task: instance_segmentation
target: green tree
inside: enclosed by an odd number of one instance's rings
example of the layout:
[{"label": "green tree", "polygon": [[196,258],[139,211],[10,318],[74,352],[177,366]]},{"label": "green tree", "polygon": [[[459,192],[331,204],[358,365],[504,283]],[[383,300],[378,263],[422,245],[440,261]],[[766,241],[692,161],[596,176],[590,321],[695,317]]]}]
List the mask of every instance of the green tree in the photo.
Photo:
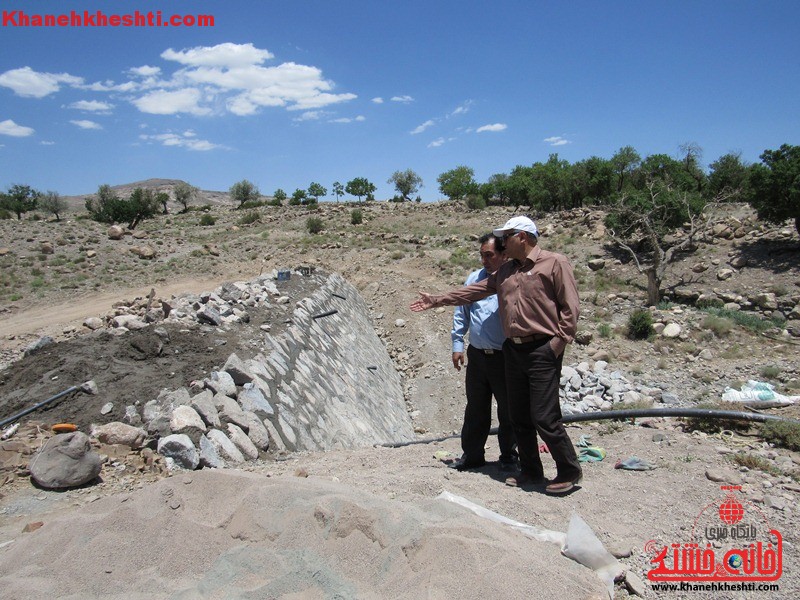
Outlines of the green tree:
[{"label": "green tree", "polygon": [[125,218],[118,218],[125,213],[124,200],[118,197],[115,191],[107,184],[101,184],[96,194],[87,198],[85,202],[85,206],[92,219],[99,222],[110,223],[120,222]]},{"label": "green tree", "polygon": [[287,198],[287,194],[282,188],[278,188],[274,193],[273,196],[275,201],[280,204],[284,202]]},{"label": "green tree", "polygon": [[474,179],[474,169],[464,166],[459,166],[441,174],[437,178],[440,192],[451,200],[460,200],[464,198],[469,194],[477,194],[479,190],[478,185]]},{"label": "green tree", "polygon": [[752,198],[750,203],[757,212],[759,218],[774,223],[781,223],[787,219],[793,219],[796,230],[800,235],[800,146],[784,144],[777,150],[767,150],[760,156],[762,163],[753,166],[750,176],[750,183],[752,187]]},{"label": "green tree", "polygon": [[173,186],[173,193],[175,197],[175,201],[183,206],[182,214],[188,211],[188,207],[190,203],[196,200],[199,194],[199,189],[184,181],[180,181]]},{"label": "green tree", "polygon": [[56,219],[56,221],[60,221],[60,215],[64,213],[68,208],[67,201],[60,196],[57,192],[52,191],[48,191],[39,198],[39,208],[48,214],[52,214]]},{"label": "green tree", "polygon": [[[680,252],[694,248],[694,239],[706,221],[704,211],[706,202],[698,192],[676,189],[663,179],[656,177],[647,182],[644,190],[634,190],[621,194],[610,208],[606,218],[608,234],[616,245],[631,255],[639,272],[647,276],[647,301],[649,305],[658,305],[662,294],[662,285],[668,265],[677,260]],[[679,237],[669,235],[688,222],[690,228]]]},{"label": "green tree", "polygon": [[680,145],[679,149],[683,156],[682,161],[686,174],[695,181],[697,192],[702,192],[707,180],[707,176],[701,167],[702,153],[702,149],[696,142],[688,142]]},{"label": "green tree", "polygon": [[423,183],[422,178],[410,168],[403,171],[395,171],[387,182],[393,184],[398,193],[402,196],[403,201],[409,201],[412,194],[416,194]]},{"label": "green tree", "polygon": [[641,157],[632,146],[625,146],[616,152],[610,160],[613,169],[617,180],[617,192],[622,192],[627,179],[634,171],[638,166],[641,161]]},{"label": "green tree", "polygon": [[706,197],[721,196],[726,196],[732,199],[750,200],[750,187],[749,176],[751,169],[749,165],[745,164],[742,160],[740,152],[724,154],[709,165],[708,182],[704,190]]},{"label": "green tree", "polygon": [[163,214],[168,214],[168,204],[170,197],[168,193],[164,192],[160,192],[155,195],[155,200],[162,206]]},{"label": "green tree", "polygon": [[129,199],[125,204],[124,218],[119,220],[128,220],[128,227],[131,231],[139,224],[141,220],[152,217],[156,214],[161,203],[160,194],[156,194],[152,189],[135,188],[131,194]]},{"label": "green tree", "polygon": [[19,220],[22,218],[22,214],[36,209],[41,193],[27,185],[14,184],[9,188],[2,199],[0,207],[16,214]]},{"label": "green tree", "polygon": [[319,198],[326,196],[327,192],[326,188],[320,184],[316,182],[312,182],[309,186],[307,191],[309,196],[314,199],[314,203],[318,202]]},{"label": "green tree", "polygon": [[339,181],[335,181],[332,186],[333,191],[338,203],[340,197],[344,195],[345,191],[344,187]]},{"label": "green tree", "polygon": [[488,205],[507,205],[510,201],[508,187],[509,175],[502,173],[490,175],[486,183],[479,185],[479,193],[485,200]]},{"label": "green tree", "polygon": [[691,192],[698,192],[695,178],[687,170],[683,161],[677,160],[666,154],[655,154],[647,157],[642,161],[631,179],[633,187],[644,192],[652,181],[660,180],[673,189]]},{"label": "green tree", "polygon": [[360,203],[362,196],[366,196],[369,201],[376,189],[375,185],[370,182],[367,178],[362,177],[358,177],[351,180],[346,184],[345,191],[349,194],[357,197]]},{"label": "green tree", "polygon": [[289,201],[289,205],[294,206],[301,205],[306,198],[306,191],[302,189],[298,188],[293,192],[291,199]]},{"label": "green tree", "polygon": [[582,203],[593,205],[606,204],[609,200],[615,188],[614,170],[610,161],[596,156],[592,156],[574,164],[572,171],[572,180],[574,189],[581,199]]},{"label": "green tree", "polygon": [[260,197],[260,193],[258,187],[253,183],[245,179],[234,184],[229,190],[229,194],[235,206],[235,209],[240,209],[245,203],[257,201]]}]

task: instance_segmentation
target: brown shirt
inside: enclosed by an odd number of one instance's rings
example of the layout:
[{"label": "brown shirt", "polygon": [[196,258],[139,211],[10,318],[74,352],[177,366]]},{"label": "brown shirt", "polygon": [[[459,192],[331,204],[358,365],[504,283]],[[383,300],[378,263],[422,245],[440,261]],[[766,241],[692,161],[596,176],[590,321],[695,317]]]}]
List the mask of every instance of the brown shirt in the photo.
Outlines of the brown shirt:
[{"label": "brown shirt", "polygon": [[579,296],[571,265],[564,255],[543,250],[537,244],[523,262],[512,260],[508,261],[486,279],[479,282],[444,294],[431,296],[435,306],[448,305],[464,305],[496,293],[499,301],[499,312],[506,337],[525,337],[533,335],[549,335],[560,339],[553,350],[559,355],[566,344],[573,340],[576,332],[579,313]]}]

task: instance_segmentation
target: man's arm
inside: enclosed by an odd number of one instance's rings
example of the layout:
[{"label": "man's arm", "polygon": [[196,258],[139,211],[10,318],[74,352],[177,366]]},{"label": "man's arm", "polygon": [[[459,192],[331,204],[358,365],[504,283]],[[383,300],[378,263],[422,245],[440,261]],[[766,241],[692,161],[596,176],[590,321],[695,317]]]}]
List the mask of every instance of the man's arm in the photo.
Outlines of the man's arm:
[{"label": "man's arm", "polygon": [[468,304],[487,297],[497,292],[490,282],[494,283],[494,277],[490,277],[479,282],[453,290],[444,294],[438,295],[434,295],[419,291],[420,297],[410,305],[410,309],[414,312],[419,312],[440,306],[458,306]]},{"label": "man's arm", "polygon": [[576,283],[572,268],[567,258],[563,257],[556,262],[553,274],[554,289],[559,307],[560,316],[558,325],[559,335],[551,339],[551,347],[557,357],[562,353],[568,343],[572,342],[577,331],[580,301]]},{"label": "man's arm", "polygon": [[[464,337],[468,332],[470,324],[470,312],[467,305],[457,306],[454,311],[453,322],[453,327],[451,331],[452,349],[452,360],[454,368],[460,371],[464,363]],[[471,274],[466,280],[465,285],[473,278]]]}]

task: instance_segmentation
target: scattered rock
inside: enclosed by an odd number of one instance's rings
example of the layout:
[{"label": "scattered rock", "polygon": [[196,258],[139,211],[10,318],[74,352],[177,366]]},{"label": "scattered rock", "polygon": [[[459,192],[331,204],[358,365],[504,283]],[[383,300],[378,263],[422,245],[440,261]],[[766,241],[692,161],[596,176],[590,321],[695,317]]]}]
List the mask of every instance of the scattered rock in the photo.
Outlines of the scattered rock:
[{"label": "scattered rock", "polygon": [[192,470],[196,469],[199,465],[199,452],[190,438],[184,434],[173,434],[161,438],[158,443],[157,452],[165,457],[173,460],[175,465],[180,468]]},{"label": "scattered rock", "polygon": [[714,482],[725,483],[732,485],[742,485],[742,479],[739,474],[729,469],[708,469],[705,473],[707,479]]},{"label": "scattered rock", "polygon": [[92,427],[92,436],[104,444],[115,445],[123,445],[133,449],[141,448],[146,438],[147,433],[144,429],[123,423],[119,422],[111,422],[106,424]]},{"label": "scattered rock", "polygon": [[31,344],[24,350],[23,355],[27,357],[36,353],[40,351],[50,345],[55,343],[54,339],[49,336],[43,336]]}]

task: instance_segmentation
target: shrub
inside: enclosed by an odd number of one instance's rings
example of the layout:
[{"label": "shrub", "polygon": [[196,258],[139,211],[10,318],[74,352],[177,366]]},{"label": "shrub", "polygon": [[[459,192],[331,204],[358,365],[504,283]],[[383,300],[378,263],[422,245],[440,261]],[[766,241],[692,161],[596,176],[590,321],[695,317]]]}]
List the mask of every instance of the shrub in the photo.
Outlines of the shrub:
[{"label": "shrub", "polygon": [[761,333],[775,327],[781,327],[785,324],[785,320],[777,319],[762,319],[756,314],[744,311],[734,311],[726,309],[712,308],[702,309],[713,315],[726,318],[747,329],[756,333]]},{"label": "shrub", "polygon": [[603,338],[610,338],[612,334],[612,329],[609,323],[601,323],[598,327],[597,331],[599,336]]},{"label": "shrub", "polygon": [[363,213],[361,209],[356,208],[352,210],[351,215],[351,224],[356,225],[363,223]]},{"label": "shrub", "polygon": [[12,218],[13,217],[13,213],[5,209],[0,208],[0,220],[7,220]]},{"label": "shrub", "polygon": [[466,206],[471,210],[482,210],[486,208],[486,200],[482,197],[475,194],[471,194],[466,197],[465,202]]},{"label": "shrub", "polygon": [[779,367],[772,365],[764,366],[760,369],[760,374],[763,378],[770,379],[776,379],[781,372]]},{"label": "shrub", "polygon": [[709,308],[720,308],[720,309],[724,307],[724,303],[721,299],[717,298],[699,298],[695,304],[696,307],[700,309]]},{"label": "shrub", "polygon": [[[750,425],[746,422],[741,420],[709,417],[690,417],[685,420],[686,427],[691,430],[696,430],[711,434],[726,430],[735,431],[745,431],[749,429]],[[695,408],[699,409],[714,410],[731,410],[730,403],[716,402],[703,402],[697,404]]]},{"label": "shrub", "polygon": [[775,444],[788,449],[796,451],[800,451],[800,425],[791,422],[783,421],[769,421],[764,423],[761,430],[761,434],[764,439]]},{"label": "shrub", "polygon": [[628,337],[635,340],[640,339],[646,339],[653,334],[653,324],[652,315],[649,310],[639,309],[631,313],[628,319],[627,328]]},{"label": "shrub", "polygon": [[266,205],[266,202],[261,200],[247,200],[238,208],[243,209],[249,209],[261,207]]},{"label": "shrub", "polygon": [[211,226],[215,224],[217,220],[210,214],[203,214],[200,219],[199,224],[202,226]]},{"label": "shrub", "polygon": [[238,225],[249,225],[260,221],[260,214],[256,211],[251,211],[242,215],[238,221]]},{"label": "shrub", "polygon": [[745,467],[751,470],[759,470],[777,476],[781,476],[783,473],[772,462],[765,458],[757,455],[744,452],[731,455],[731,460],[737,465]]},{"label": "shrub", "polygon": [[315,234],[319,233],[325,229],[323,220],[319,217],[314,216],[310,217],[306,220],[306,226],[309,233]]},{"label": "shrub", "polygon": [[714,315],[709,314],[704,320],[702,324],[702,328],[711,330],[718,337],[722,337],[729,334],[733,327],[734,323],[728,319]]}]

